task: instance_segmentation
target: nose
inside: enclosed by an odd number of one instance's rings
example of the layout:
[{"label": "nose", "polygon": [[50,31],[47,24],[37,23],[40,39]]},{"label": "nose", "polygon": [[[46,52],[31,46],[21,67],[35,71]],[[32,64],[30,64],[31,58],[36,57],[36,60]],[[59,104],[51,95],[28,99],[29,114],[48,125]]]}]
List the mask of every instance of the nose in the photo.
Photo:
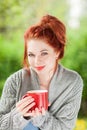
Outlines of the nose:
[{"label": "nose", "polygon": [[36,66],[41,64],[42,60],[43,59],[39,56],[36,56],[35,59],[35,64]]}]

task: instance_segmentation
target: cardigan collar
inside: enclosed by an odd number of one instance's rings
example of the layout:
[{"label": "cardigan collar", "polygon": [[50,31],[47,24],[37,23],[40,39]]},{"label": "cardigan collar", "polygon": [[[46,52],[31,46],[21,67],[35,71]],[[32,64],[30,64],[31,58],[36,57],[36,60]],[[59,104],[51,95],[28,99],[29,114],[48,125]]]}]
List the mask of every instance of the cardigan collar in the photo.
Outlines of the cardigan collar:
[{"label": "cardigan collar", "polygon": [[[62,73],[61,73],[63,70],[63,68],[59,63],[57,69],[55,72],[53,76],[49,85],[49,91],[48,89],[49,97],[49,102],[52,102],[54,99],[55,98],[54,95],[56,96],[57,95],[55,95],[58,88],[59,87],[58,84],[59,80],[60,81],[62,77]],[[39,81],[38,76],[34,70],[30,68],[31,76],[32,84],[32,88],[33,90],[37,90],[40,89],[40,85]],[[54,93],[55,93],[55,94],[54,94]]]}]

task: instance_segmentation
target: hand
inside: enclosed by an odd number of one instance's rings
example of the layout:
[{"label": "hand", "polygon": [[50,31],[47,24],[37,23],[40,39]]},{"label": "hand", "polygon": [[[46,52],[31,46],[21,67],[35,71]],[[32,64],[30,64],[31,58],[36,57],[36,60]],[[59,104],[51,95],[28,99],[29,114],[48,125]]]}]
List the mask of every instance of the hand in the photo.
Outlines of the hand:
[{"label": "hand", "polygon": [[36,117],[41,115],[45,115],[46,111],[43,107],[41,110],[41,112],[38,108],[34,108],[36,109],[31,112],[31,110],[28,114],[28,116],[32,117]]},{"label": "hand", "polygon": [[19,112],[20,112],[22,116],[28,117],[30,115],[28,114],[32,112],[28,111],[35,105],[34,98],[33,99],[30,95],[29,97],[26,97],[22,99],[18,102],[17,101],[16,108]]}]

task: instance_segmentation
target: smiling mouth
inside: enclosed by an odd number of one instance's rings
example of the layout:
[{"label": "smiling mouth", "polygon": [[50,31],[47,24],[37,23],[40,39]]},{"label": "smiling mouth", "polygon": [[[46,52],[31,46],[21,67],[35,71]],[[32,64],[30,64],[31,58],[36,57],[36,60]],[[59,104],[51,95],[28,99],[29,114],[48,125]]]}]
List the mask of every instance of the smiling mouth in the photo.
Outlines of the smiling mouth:
[{"label": "smiling mouth", "polygon": [[36,68],[36,69],[40,71],[40,70],[44,69],[45,66],[39,66],[34,68]]}]

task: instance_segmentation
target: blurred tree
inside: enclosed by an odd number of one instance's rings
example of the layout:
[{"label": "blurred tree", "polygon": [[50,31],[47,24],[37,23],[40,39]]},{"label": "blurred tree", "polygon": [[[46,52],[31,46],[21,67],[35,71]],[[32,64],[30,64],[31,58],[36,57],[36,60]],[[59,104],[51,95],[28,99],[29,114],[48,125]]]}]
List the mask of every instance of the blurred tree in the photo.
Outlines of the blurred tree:
[{"label": "blurred tree", "polygon": [[0,32],[3,33],[10,32],[8,33],[13,32],[19,30],[23,31],[26,28],[30,25],[38,20],[41,16],[46,14],[49,13],[50,13],[56,16],[64,18],[66,11],[65,11],[66,9],[64,0],[59,1],[53,0],[37,0],[39,1],[33,0],[27,0],[23,1],[19,0],[1,0],[0,3]]},{"label": "blurred tree", "polygon": [[[20,13],[20,10],[19,1],[15,0],[14,1],[8,0],[1,0],[0,3],[0,32],[5,32],[3,33],[7,32],[7,30],[11,28],[13,24],[13,28],[14,27],[13,22],[12,18],[13,20],[15,16]],[[17,20],[16,18],[15,22]]]}]

